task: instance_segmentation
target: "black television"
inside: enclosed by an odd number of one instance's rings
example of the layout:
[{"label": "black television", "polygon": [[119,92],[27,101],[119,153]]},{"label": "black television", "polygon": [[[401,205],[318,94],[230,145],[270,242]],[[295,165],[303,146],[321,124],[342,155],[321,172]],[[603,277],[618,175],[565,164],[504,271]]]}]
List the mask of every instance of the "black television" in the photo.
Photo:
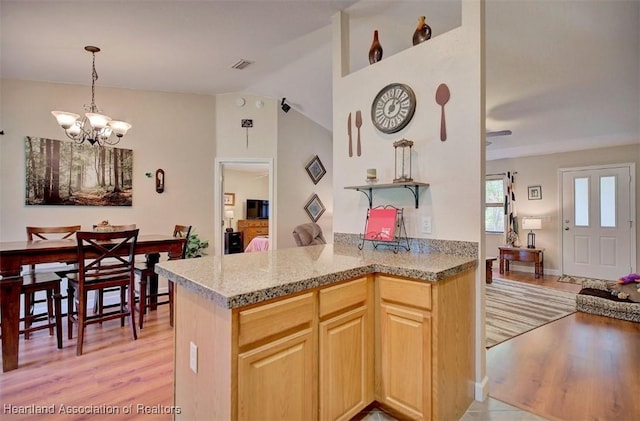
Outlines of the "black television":
[{"label": "black television", "polygon": [[246,219],[269,219],[269,200],[251,199],[246,199]]}]

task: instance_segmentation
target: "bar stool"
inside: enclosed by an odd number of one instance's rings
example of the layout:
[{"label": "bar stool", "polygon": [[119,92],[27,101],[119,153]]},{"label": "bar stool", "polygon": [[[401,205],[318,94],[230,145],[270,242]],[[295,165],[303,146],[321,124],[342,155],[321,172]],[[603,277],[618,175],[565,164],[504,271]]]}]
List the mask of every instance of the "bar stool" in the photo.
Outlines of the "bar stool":
[{"label": "bar stool", "polygon": [[[66,274],[76,270],[76,261],[72,262],[59,262],[67,266],[52,269],[38,270],[35,264],[30,266],[30,271],[24,277],[24,285],[32,285],[32,292],[24,294],[24,308],[25,318],[23,319],[25,340],[29,338],[32,331],[31,326],[32,321],[42,318],[43,314],[37,315],[33,315],[34,307],[37,304],[46,302],[49,309],[51,306],[51,301],[48,292],[46,299],[38,299],[35,292],[47,291],[48,285],[56,279],[58,280],[58,295],[60,292],[60,278],[66,278]],[[81,229],[81,225],[74,225],[70,226],[26,226],[27,241],[47,241],[65,239],[74,239],[75,232]],[[43,289],[38,289],[40,284],[40,279],[42,279]],[[50,334],[53,334],[53,328],[50,328]],[[64,300],[67,296],[61,296]]]},{"label": "bar stool", "polygon": [[[22,276],[23,283],[20,292],[24,297],[25,309],[25,316],[20,319],[24,327],[18,332],[25,335],[25,339],[29,339],[29,334],[35,331],[48,329],[51,337],[54,333],[54,327],[57,341],[57,348],[62,350],[62,319],[60,285],[61,279],[53,273],[40,273],[36,275],[34,271]],[[47,306],[47,311],[42,313],[29,312],[28,309],[32,308],[32,301],[34,294],[41,291],[45,292]],[[47,322],[40,325],[39,322]]]},{"label": "bar stool", "polygon": [[[169,304],[170,316],[170,325],[173,326],[173,316],[174,312],[173,299],[173,282],[167,279],[168,287],[168,293],[157,293],[157,282],[154,288],[150,288],[151,278],[156,275],[153,270],[153,264],[156,262],[151,262],[151,268],[147,264],[135,267],[135,273],[140,276],[139,291],[138,315],[139,317],[139,328],[142,329],[144,316],[148,308],[153,308],[158,305]],[[185,258],[187,248],[187,244],[192,226],[179,225],[175,225],[174,229],[173,236],[177,238],[185,238],[186,240],[182,253],[181,258]],[[167,301],[158,302],[157,299],[163,296],[167,296]]]}]

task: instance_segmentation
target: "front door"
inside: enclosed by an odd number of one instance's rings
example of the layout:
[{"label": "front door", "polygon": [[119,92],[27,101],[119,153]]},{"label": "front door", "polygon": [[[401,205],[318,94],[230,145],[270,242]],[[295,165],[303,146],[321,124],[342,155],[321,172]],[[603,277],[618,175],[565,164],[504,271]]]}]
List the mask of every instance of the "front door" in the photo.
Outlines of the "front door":
[{"label": "front door", "polygon": [[584,277],[613,280],[632,272],[632,265],[635,265],[635,256],[630,256],[635,248],[635,236],[632,231],[632,222],[630,198],[632,185],[631,166],[627,165],[620,166],[594,167],[562,170],[562,232],[563,274]]}]

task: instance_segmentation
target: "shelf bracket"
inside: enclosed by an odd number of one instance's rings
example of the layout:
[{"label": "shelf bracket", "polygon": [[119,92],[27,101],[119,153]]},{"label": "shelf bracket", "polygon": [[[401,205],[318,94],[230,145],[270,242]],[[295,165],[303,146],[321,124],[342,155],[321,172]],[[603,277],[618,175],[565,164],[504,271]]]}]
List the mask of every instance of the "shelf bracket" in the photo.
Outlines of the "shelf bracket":
[{"label": "shelf bracket", "polygon": [[412,193],[414,197],[415,201],[415,208],[418,209],[419,207],[419,186],[417,185],[404,185],[405,188],[410,190]]},{"label": "shelf bracket", "polygon": [[362,193],[367,197],[369,205],[369,209],[373,208],[372,207],[372,190],[374,189],[370,188],[366,189],[356,188],[356,190]]}]

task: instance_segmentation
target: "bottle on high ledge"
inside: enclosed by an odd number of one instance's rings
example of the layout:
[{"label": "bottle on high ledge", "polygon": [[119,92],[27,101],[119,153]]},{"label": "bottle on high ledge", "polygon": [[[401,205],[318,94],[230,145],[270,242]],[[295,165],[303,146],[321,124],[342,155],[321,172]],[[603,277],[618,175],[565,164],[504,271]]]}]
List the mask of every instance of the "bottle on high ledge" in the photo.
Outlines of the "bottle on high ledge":
[{"label": "bottle on high ledge", "polygon": [[413,44],[414,46],[427,40],[431,38],[431,27],[425,23],[426,16],[420,16],[419,21],[417,27],[414,32],[413,37]]},{"label": "bottle on high ledge", "polygon": [[383,50],[378,38],[378,30],[374,30],[374,34],[373,41],[370,48],[369,53],[369,61],[371,65],[381,60],[383,54]]}]

